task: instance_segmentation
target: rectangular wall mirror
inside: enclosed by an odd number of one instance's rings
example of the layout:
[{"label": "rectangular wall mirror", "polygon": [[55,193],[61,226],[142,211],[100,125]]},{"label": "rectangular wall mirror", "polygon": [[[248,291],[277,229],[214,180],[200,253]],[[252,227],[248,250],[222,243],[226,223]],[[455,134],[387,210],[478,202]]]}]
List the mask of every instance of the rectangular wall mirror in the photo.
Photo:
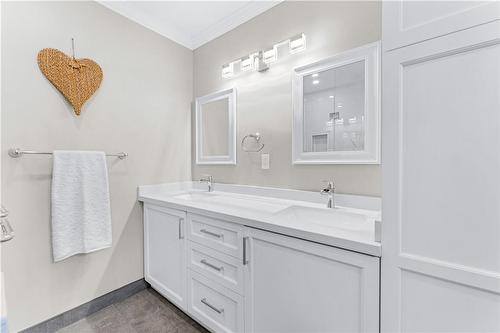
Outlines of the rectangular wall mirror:
[{"label": "rectangular wall mirror", "polygon": [[324,60],[295,69],[293,83],[293,164],[376,164],[380,163],[380,46],[378,42],[350,50]]},{"label": "rectangular wall mirror", "polygon": [[233,88],[196,98],[196,164],[236,164],[236,90]]}]

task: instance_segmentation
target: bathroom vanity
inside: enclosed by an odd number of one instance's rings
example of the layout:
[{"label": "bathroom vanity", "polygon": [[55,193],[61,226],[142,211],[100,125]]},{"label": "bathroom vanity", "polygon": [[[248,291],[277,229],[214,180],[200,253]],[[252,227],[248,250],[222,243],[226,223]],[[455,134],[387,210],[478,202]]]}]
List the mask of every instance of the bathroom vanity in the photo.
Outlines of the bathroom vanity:
[{"label": "bathroom vanity", "polygon": [[[166,298],[210,330],[217,332],[309,331],[338,332],[379,332],[379,300],[380,244],[376,240],[376,223],[380,219],[378,199],[337,195],[339,207],[327,210],[323,197],[310,192],[217,184],[214,192],[208,192],[202,184],[188,182],[139,187],[139,200],[144,203],[144,244],[145,280]],[[350,203],[357,208],[345,208]]]}]

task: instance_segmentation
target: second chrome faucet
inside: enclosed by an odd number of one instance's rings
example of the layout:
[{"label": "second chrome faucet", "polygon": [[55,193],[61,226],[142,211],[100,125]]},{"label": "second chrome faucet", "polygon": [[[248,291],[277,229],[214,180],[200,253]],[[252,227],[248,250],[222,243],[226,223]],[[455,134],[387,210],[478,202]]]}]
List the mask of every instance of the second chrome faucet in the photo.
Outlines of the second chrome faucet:
[{"label": "second chrome faucet", "polygon": [[205,183],[207,183],[208,187],[208,192],[213,192],[213,177],[210,175],[206,175],[205,178],[200,179],[200,182]]},{"label": "second chrome faucet", "polygon": [[334,196],[335,192],[335,186],[333,181],[325,181],[326,184],[327,182],[327,187],[321,190],[320,193],[322,195],[327,195],[328,197],[327,208],[335,208],[335,200]]}]

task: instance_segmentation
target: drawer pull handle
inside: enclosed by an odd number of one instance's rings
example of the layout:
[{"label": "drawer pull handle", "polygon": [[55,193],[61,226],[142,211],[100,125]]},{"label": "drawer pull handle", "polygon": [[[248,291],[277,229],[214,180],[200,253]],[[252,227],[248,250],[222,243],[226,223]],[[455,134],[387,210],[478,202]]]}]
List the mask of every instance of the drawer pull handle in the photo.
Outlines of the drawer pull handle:
[{"label": "drawer pull handle", "polygon": [[205,299],[207,298],[203,298],[202,300],[201,298],[201,302],[219,314],[221,314],[225,311],[224,310],[223,308],[219,309],[211,304]]},{"label": "drawer pull handle", "polygon": [[223,234],[220,234],[214,233],[205,229],[201,229],[200,232],[214,237],[221,238],[223,237]]},{"label": "drawer pull handle", "polygon": [[204,259],[203,258],[200,262],[205,265],[211,268],[220,272],[221,270],[222,272],[224,268],[223,266],[219,267],[216,266],[210,263]]}]

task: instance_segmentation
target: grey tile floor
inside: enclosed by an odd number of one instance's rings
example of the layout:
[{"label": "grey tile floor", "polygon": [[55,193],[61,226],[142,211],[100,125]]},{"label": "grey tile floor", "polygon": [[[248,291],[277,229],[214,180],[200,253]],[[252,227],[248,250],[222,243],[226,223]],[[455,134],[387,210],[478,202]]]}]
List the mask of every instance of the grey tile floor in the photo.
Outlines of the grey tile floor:
[{"label": "grey tile floor", "polygon": [[204,333],[209,332],[202,327],[152,289],[148,288],[120,302],[107,307],[77,322],[58,331],[58,333],[100,332],[113,333],[155,332],[174,333]]}]

